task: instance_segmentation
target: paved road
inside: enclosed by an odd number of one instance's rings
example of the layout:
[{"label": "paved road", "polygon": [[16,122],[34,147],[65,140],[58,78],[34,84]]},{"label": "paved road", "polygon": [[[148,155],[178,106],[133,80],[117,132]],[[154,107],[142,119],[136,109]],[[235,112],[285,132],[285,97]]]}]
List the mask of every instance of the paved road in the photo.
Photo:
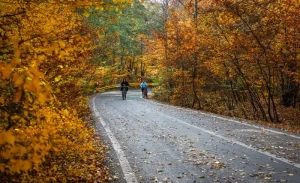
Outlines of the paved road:
[{"label": "paved road", "polygon": [[202,112],[174,107],[141,98],[141,93],[135,90],[127,92],[127,100],[122,100],[120,91],[116,91],[99,94],[93,98],[92,105],[96,119],[96,126],[104,141],[111,148],[107,157],[108,163],[112,170],[112,182],[138,182],[142,183],[155,182],[174,182],[178,183],[185,182],[189,183],[197,182],[285,182],[300,183],[300,135],[288,133],[278,130],[264,127],[254,124]]}]

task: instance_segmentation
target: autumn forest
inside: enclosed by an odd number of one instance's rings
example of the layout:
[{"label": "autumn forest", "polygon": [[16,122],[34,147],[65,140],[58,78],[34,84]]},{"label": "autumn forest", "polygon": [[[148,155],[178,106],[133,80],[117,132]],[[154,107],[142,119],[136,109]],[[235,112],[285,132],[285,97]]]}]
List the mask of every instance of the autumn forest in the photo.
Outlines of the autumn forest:
[{"label": "autumn forest", "polygon": [[7,182],[43,182],[70,181],[95,182],[93,181],[107,182],[109,178],[109,170],[103,164],[106,149],[94,129],[89,107],[89,97],[102,87],[114,85],[126,77],[130,83],[137,83],[140,77],[151,83],[156,83],[151,99],[170,104],[249,120],[299,133],[300,129],[300,20],[300,0],[147,0],[143,1],[133,0],[0,0],[0,166],[0,180]]}]

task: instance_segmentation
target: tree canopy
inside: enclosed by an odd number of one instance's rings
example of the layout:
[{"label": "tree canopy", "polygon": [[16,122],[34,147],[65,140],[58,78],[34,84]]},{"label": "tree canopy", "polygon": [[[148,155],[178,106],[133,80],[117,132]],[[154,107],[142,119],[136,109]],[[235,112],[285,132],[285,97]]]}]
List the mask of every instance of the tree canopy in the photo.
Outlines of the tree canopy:
[{"label": "tree canopy", "polygon": [[108,181],[108,170],[103,164],[105,149],[92,127],[89,118],[88,96],[94,91],[96,82],[104,86],[114,84],[122,78],[128,78],[130,82],[137,82],[140,77],[160,84],[153,91],[156,99],[176,105],[234,116],[276,123],[285,122],[291,125],[298,125],[300,74],[299,65],[300,25],[298,20],[300,4],[298,0],[211,0],[191,0],[187,1],[173,0],[152,1],[124,0],[35,0],[27,1],[1,0],[0,6],[0,179],[9,182],[28,181],[75,181],[92,182],[97,179],[103,181]]}]

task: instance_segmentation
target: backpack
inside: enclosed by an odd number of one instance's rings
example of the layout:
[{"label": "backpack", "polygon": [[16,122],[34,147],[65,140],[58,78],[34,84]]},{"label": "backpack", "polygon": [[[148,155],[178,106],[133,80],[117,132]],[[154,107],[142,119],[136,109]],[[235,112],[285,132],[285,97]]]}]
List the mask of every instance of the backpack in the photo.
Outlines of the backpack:
[{"label": "backpack", "polygon": [[142,88],[146,88],[147,85],[146,82],[142,82],[142,86],[141,84]]}]

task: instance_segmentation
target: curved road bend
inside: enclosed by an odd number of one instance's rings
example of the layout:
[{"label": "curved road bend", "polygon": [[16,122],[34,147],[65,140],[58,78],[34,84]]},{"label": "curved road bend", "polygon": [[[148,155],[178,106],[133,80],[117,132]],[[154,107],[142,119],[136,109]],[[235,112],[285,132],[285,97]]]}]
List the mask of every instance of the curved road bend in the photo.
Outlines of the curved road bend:
[{"label": "curved road bend", "polygon": [[157,182],[167,182],[186,183],[199,182],[203,183],[218,182],[283,182],[300,183],[300,136],[275,129],[265,127],[212,114],[165,105],[141,98],[141,92],[137,90],[130,90],[127,95],[127,100],[122,100],[120,91],[114,91],[96,95],[92,100],[92,106],[96,120],[96,126],[105,143],[111,148],[107,157],[112,170],[112,182],[138,182],[142,183]]}]

